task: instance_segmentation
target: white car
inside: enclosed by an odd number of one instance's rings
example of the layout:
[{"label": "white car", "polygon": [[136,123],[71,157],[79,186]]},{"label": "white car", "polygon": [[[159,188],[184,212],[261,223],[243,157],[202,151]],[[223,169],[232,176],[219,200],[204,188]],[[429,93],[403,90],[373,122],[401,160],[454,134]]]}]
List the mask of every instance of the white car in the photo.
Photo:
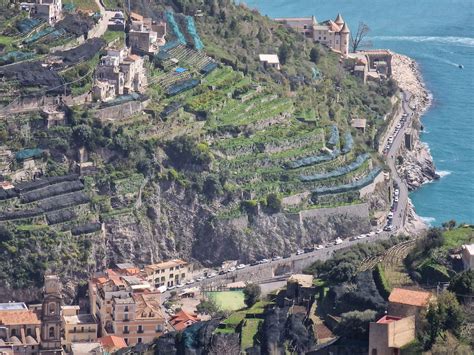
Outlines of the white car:
[{"label": "white car", "polygon": [[394,201],[396,202],[400,201],[399,200],[398,196],[395,196]]},{"label": "white car", "polygon": [[316,250],[319,250],[324,249],[324,246],[322,245],[317,245],[316,248]]},{"label": "white car", "polygon": [[177,284],[176,287],[178,288],[182,288],[186,285],[182,284]]},{"label": "white car", "polygon": [[170,290],[173,290],[175,287],[173,284],[172,286],[170,286],[166,289]]},{"label": "white car", "polygon": [[367,237],[365,234],[361,234],[363,235],[360,235],[356,238],[360,239],[363,239]]},{"label": "white car", "polygon": [[388,141],[389,144],[393,143],[393,138],[394,140],[393,136],[389,136]]},{"label": "white car", "polygon": [[336,245],[342,244],[343,242],[344,241],[340,238],[337,238],[334,243]]},{"label": "white car", "polygon": [[397,197],[399,194],[399,189],[395,189],[394,193]]},{"label": "white car", "polygon": [[400,129],[402,125],[401,124],[400,122],[399,124],[397,124],[396,128],[399,129]]},{"label": "white car", "polygon": [[248,265],[243,264],[239,264],[237,267],[237,269],[240,269],[238,270],[243,269]]},{"label": "white car", "polygon": [[280,256],[275,256],[271,259],[274,261],[280,260],[283,258]]},{"label": "white car", "polygon": [[263,259],[259,262],[262,264],[264,264],[270,262],[270,260],[268,259]]},{"label": "white car", "polygon": [[298,251],[297,249],[296,255],[300,255],[304,254],[304,250],[299,249]]},{"label": "white car", "polygon": [[198,283],[199,282],[205,280],[205,277],[203,276],[201,276],[197,278]]},{"label": "white car", "polygon": [[387,217],[388,219],[392,219],[394,215],[393,212],[390,212]]},{"label": "white car", "polygon": [[236,267],[232,267],[228,269],[228,272],[232,272],[236,271]]},{"label": "white car", "polygon": [[212,278],[217,276],[217,274],[213,272],[214,273],[212,273],[208,275],[207,274],[207,278]]}]

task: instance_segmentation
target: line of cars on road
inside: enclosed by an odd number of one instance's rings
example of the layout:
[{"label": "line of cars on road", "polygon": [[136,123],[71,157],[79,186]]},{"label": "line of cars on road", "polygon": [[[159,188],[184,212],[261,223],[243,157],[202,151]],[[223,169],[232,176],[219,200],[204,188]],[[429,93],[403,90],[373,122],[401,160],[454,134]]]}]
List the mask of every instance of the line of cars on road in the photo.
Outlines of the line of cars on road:
[{"label": "line of cars on road", "polygon": [[396,126],[393,135],[389,136],[387,143],[383,151],[384,154],[387,154],[389,151],[392,145],[395,138],[398,134],[401,129],[408,118],[408,114],[407,113],[403,113],[401,118],[398,124]]},{"label": "line of cars on road", "polygon": [[391,208],[389,213],[387,217],[387,221],[386,224],[383,229],[385,231],[393,231],[394,227],[393,224],[393,220],[394,214],[397,210],[400,195],[400,191],[398,186],[394,184],[394,189]]}]

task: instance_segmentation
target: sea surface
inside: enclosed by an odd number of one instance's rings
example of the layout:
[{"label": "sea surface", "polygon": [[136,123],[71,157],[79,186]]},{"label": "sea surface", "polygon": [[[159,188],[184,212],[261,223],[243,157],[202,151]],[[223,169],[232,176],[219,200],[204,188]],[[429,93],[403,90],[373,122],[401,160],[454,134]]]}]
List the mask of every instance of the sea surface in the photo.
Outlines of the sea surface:
[{"label": "sea surface", "polygon": [[[386,48],[411,57],[419,63],[426,86],[433,96],[433,104],[423,117],[422,121],[425,131],[421,136],[422,140],[428,144],[441,180],[424,185],[410,196],[415,206],[416,212],[427,222],[432,225],[438,225],[447,220],[454,219],[459,222],[474,223],[474,0],[333,0],[329,1],[303,0],[248,0],[244,2],[250,7],[259,9],[261,13],[270,17],[290,17],[315,15],[318,21],[334,19],[339,11],[352,30],[356,30],[359,22],[363,21],[371,28],[370,37],[374,48]],[[459,69],[458,64],[464,65],[464,69]]]}]

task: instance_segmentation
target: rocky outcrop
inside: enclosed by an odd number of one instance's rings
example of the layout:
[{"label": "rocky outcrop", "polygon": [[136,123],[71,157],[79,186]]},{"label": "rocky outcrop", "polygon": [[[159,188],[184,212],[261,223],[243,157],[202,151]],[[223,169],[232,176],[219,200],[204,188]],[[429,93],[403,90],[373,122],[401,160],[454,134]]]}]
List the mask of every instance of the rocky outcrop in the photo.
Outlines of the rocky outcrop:
[{"label": "rocky outcrop", "polygon": [[[365,215],[360,213],[351,213],[350,209],[341,209],[332,213],[313,213],[306,215],[280,213],[268,214],[261,212],[248,216],[244,214],[240,217],[229,219],[216,217],[217,205],[202,203],[192,190],[185,189],[177,183],[167,182],[153,186],[154,192],[143,207],[127,215],[122,215],[106,222],[105,235],[107,250],[106,264],[129,261],[141,266],[161,260],[177,257],[198,261],[205,265],[217,265],[226,260],[240,259],[244,262],[277,254],[281,255],[305,246],[331,241],[338,237],[344,237],[366,232],[370,229],[367,207]],[[361,211],[354,206],[348,206]]]},{"label": "rocky outcrop", "polygon": [[413,149],[411,150],[403,149],[402,155],[402,163],[397,165],[397,169],[399,176],[405,180],[410,191],[416,190],[418,188],[423,184],[437,179],[440,177],[436,172],[432,156],[427,145],[420,140],[419,135],[417,131],[413,131]]}]

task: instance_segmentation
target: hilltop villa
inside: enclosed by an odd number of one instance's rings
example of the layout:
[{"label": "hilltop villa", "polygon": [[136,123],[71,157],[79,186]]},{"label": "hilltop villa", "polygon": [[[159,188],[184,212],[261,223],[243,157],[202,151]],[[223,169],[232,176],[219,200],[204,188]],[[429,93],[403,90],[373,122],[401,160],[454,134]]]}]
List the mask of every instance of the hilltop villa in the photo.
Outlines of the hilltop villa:
[{"label": "hilltop villa", "polygon": [[308,38],[311,38],[315,42],[323,44],[335,51],[340,53],[344,56],[347,56],[349,52],[350,29],[339,13],[334,21],[330,20],[318,23],[314,16],[305,18],[277,18],[274,20],[296,30]]}]

